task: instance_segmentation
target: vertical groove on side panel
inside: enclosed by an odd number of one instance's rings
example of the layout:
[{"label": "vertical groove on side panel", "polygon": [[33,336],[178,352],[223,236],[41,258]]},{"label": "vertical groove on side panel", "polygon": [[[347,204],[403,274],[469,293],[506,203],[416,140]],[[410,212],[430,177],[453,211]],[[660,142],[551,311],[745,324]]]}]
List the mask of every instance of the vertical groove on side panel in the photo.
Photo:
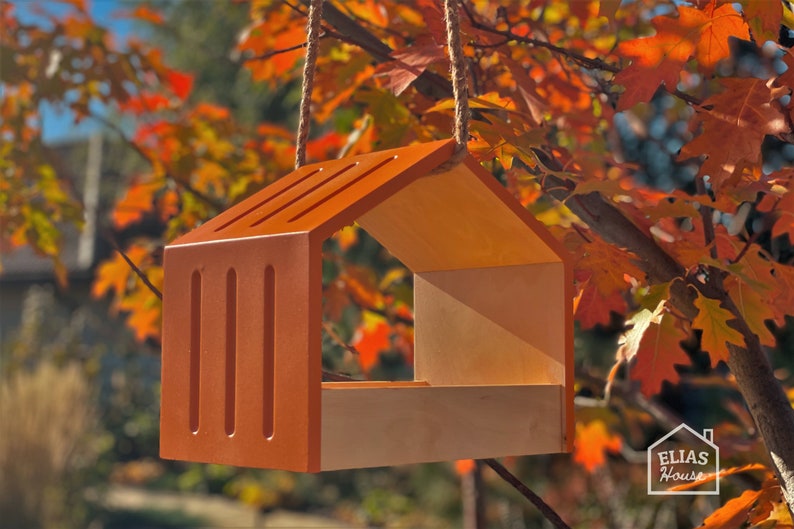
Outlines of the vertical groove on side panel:
[{"label": "vertical groove on side panel", "polygon": [[235,408],[236,386],[237,324],[237,275],[235,269],[231,268],[227,271],[226,286],[226,323],[225,372],[225,432],[228,437],[235,433]]},{"label": "vertical groove on side panel", "polygon": [[268,265],[265,269],[264,288],[264,306],[263,377],[263,435],[270,440],[274,434],[275,388],[275,273],[273,265]]},{"label": "vertical groove on side panel", "polygon": [[194,270],[191,277],[190,292],[190,311],[189,374],[189,426],[192,433],[197,433],[199,429],[200,370],[201,348],[201,300],[202,281],[201,274],[198,270]]}]

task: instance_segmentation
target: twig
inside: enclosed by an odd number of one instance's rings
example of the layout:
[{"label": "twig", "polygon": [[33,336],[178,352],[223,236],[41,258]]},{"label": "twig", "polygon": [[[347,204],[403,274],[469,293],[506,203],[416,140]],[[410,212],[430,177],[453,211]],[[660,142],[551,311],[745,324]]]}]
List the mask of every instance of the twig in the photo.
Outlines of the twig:
[{"label": "twig", "polygon": [[747,239],[743,247],[737,255],[731,262],[731,264],[735,264],[739,262],[743,258],[762,232],[760,231],[756,231]]},{"label": "twig", "polygon": [[149,290],[162,301],[163,297],[162,292],[155,286],[151,282],[144,272],[137,266],[121,248],[112,236],[106,233],[105,237],[110,243],[114,250],[118,252],[129,266]]},{"label": "twig", "polygon": [[330,322],[324,321],[323,320],[322,325],[323,329],[333,341],[349,352],[357,356],[360,356],[360,352],[352,345],[344,341],[335,331],[332,326]]},{"label": "twig", "polygon": [[546,49],[558,55],[564,56],[571,60],[589,68],[616,73],[620,71],[619,67],[608,63],[600,59],[593,59],[564,48],[557,46],[545,41],[529,37],[520,36],[514,33],[510,29],[504,30],[499,30],[477,21],[465,1],[461,2],[464,11],[472,26],[477,29],[490,33],[502,36],[510,41],[519,42],[537,47]]},{"label": "twig", "polygon": [[699,106],[702,104],[702,100],[700,99],[685,93],[678,89],[671,90],[666,85],[665,88],[670,94],[675,96],[684,101],[695,106]]},{"label": "twig", "polygon": [[510,472],[495,459],[489,458],[482,461],[495,471],[499,476],[512,486],[533,504],[550,523],[557,529],[571,529],[569,525],[561,519],[557,512],[514,475]]},{"label": "twig", "polygon": [[[714,209],[701,203],[701,215],[704,227],[704,236],[706,247],[710,246],[710,256],[716,260],[718,256],[715,240],[715,233],[712,216]],[[696,188],[698,194],[708,196],[703,178],[698,176],[695,180]]]},{"label": "twig", "polygon": [[[289,52],[298,50],[306,47],[308,42],[304,42],[288,47],[269,51],[262,54],[244,59],[244,62],[248,62],[268,59],[276,55]],[[326,37],[325,35],[321,35],[320,38]]]},{"label": "twig", "polygon": [[323,380],[327,381],[336,382],[360,382],[361,380],[345,375],[330,372],[323,370],[322,373]]}]

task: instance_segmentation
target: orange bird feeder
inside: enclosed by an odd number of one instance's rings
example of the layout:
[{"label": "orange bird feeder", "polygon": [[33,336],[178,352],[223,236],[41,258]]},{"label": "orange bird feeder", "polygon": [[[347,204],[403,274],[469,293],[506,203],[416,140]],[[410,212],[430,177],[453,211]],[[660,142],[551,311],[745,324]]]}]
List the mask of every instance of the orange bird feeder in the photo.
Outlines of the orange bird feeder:
[{"label": "orange bird feeder", "polygon": [[[447,140],[303,166],[165,247],[161,431],[161,454],[164,458],[309,472],[460,459],[570,451],[573,439],[572,272],[565,249],[471,155],[452,168],[438,170],[452,157],[455,143]],[[321,382],[322,245],[334,232],[356,221],[414,273],[415,337],[415,380],[411,382]]]}]

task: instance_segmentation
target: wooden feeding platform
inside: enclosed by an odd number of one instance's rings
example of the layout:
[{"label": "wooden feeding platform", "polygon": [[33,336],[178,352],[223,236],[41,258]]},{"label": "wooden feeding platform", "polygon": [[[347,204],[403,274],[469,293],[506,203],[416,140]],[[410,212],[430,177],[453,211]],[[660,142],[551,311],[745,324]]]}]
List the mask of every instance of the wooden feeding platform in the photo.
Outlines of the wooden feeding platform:
[{"label": "wooden feeding platform", "polygon": [[[299,471],[316,471],[460,459],[570,451],[573,439],[572,326],[572,274],[564,248],[471,156],[452,168],[437,170],[453,155],[454,141],[446,140],[303,166],[165,247],[161,431],[161,454],[164,458]],[[322,245],[334,232],[356,221],[414,273],[415,362],[413,382],[321,382],[322,277]]]}]

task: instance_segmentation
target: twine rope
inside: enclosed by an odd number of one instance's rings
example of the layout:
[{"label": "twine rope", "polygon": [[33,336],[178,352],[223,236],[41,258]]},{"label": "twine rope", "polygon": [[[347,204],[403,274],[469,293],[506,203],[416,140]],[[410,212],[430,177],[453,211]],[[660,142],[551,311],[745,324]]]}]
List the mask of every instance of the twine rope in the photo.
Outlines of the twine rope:
[{"label": "twine rope", "polygon": [[309,7],[307,23],[307,48],[303,72],[296,147],[295,162],[295,169],[299,168],[305,164],[307,143],[310,128],[311,110],[311,97],[313,89],[317,57],[318,57],[321,25],[323,5],[323,0],[311,0]]},{"label": "twine rope", "polygon": [[[452,157],[439,168],[445,170],[461,162],[468,153],[467,144],[469,137],[469,126],[470,112],[467,87],[467,66],[460,34],[460,24],[458,0],[443,0],[447,42],[450,60],[450,71],[455,105],[454,128],[453,133],[456,143],[455,150]],[[319,46],[323,4],[324,0],[311,0],[309,7],[307,25],[307,49],[303,72],[295,160],[295,169],[304,165],[306,160],[306,150],[311,118],[311,97],[313,89]]]},{"label": "twine rope", "polygon": [[470,111],[468,101],[466,60],[463,49],[460,33],[460,24],[458,0],[444,0],[444,15],[446,24],[447,42],[450,59],[450,69],[455,107],[454,130],[454,137],[457,143],[453,159],[458,163],[467,153],[467,142],[469,138],[469,127]]}]

